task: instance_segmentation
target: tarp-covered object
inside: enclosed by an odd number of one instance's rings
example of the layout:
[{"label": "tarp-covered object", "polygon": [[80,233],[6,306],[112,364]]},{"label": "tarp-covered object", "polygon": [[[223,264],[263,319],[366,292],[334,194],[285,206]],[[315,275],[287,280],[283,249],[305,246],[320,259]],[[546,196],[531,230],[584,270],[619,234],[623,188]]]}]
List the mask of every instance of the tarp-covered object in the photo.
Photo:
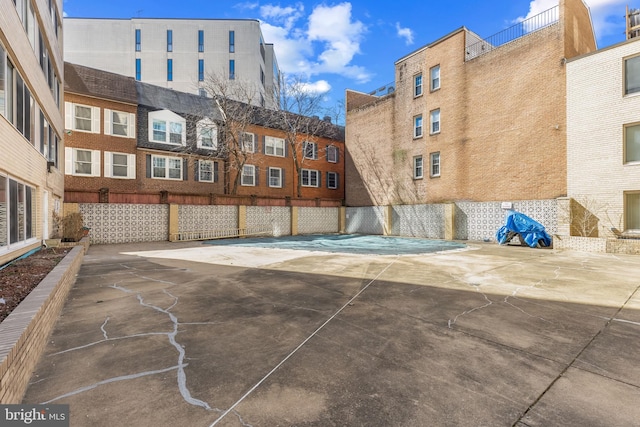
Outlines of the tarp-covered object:
[{"label": "tarp-covered object", "polygon": [[551,245],[551,237],[542,225],[529,217],[519,212],[511,211],[507,215],[505,225],[500,228],[496,233],[496,238],[499,244],[507,244],[516,234],[530,247],[547,247]]}]

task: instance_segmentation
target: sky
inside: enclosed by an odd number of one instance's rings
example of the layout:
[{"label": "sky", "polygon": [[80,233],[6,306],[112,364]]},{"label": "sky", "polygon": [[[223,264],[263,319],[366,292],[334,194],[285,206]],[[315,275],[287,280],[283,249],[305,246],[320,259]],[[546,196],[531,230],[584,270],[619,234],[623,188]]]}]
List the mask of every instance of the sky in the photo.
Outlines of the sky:
[{"label": "sky", "polygon": [[[344,98],[345,89],[350,89],[367,93],[392,82],[394,78],[394,62],[412,52],[463,26],[485,38],[558,4],[558,0],[498,0],[492,1],[460,0],[456,2],[395,0],[387,2],[367,0],[335,1],[320,1],[314,0],[273,2],[268,0],[231,1],[227,0],[113,0],[107,1],[63,0],[64,15],[69,17],[98,18],[183,18],[256,19],[260,21],[265,43],[273,43],[280,70],[289,76],[299,76],[308,83],[309,90],[324,94],[325,105],[335,105]],[[625,7],[640,8],[640,0],[585,0],[591,12],[598,48],[603,48],[625,40]]]}]

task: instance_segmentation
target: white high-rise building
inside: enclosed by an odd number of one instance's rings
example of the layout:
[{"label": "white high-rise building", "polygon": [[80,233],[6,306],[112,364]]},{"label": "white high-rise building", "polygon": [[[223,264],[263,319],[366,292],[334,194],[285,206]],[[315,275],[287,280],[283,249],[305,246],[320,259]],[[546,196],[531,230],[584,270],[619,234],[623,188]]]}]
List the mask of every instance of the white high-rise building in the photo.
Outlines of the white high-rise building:
[{"label": "white high-rise building", "polygon": [[270,108],[278,108],[278,89],[279,71],[272,44],[264,43],[259,21],[243,19],[149,19],[145,18],[117,19],[64,18],[65,33],[64,42],[65,61],[136,78],[136,80],[189,93],[204,94],[208,77],[212,75],[250,86],[255,93],[254,104]]}]

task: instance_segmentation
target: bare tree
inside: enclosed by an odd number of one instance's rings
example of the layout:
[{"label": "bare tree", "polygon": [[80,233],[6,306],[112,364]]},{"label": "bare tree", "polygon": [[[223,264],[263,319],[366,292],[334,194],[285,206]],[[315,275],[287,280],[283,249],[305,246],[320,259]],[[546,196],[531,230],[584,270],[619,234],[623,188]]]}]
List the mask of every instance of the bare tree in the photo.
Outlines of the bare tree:
[{"label": "bare tree", "polygon": [[255,165],[260,157],[255,155],[257,141],[254,134],[250,132],[251,126],[255,123],[259,108],[253,104],[259,96],[259,90],[249,83],[230,80],[222,75],[209,74],[203,87],[212,98],[215,108],[219,109],[224,121],[218,125],[218,156],[226,158],[226,176],[234,176],[233,182],[227,182],[229,194],[236,195],[241,182],[244,166],[249,163]]},{"label": "bare tree", "polygon": [[264,111],[265,116],[265,125],[279,129],[284,132],[285,142],[288,146],[292,156],[297,178],[296,193],[297,198],[302,196],[302,170],[306,159],[315,159],[326,155],[325,151],[319,150],[317,143],[319,137],[340,138],[338,127],[332,124],[329,117],[320,118],[318,114],[323,111],[322,105],[323,95],[309,90],[309,85],[299,76],[288,77],[281,73],[279,89],[280,110],[270,111]]}]

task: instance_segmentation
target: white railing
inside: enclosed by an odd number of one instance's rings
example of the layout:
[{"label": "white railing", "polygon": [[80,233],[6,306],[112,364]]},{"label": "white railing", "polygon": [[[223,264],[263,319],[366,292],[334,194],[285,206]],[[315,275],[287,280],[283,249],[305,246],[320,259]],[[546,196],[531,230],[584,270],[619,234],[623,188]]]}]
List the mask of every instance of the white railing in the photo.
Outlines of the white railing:
[{"label": "white railing", "polygon": [[227,238],[245,237],[254,236],[272,236],[273,234],[272,230],[265,227],[249,227],[247,228],[223,229],[211,230],[183,231],[176,233],[172,233],[170,236],[170,241],[186,241],[209,240]]}]

